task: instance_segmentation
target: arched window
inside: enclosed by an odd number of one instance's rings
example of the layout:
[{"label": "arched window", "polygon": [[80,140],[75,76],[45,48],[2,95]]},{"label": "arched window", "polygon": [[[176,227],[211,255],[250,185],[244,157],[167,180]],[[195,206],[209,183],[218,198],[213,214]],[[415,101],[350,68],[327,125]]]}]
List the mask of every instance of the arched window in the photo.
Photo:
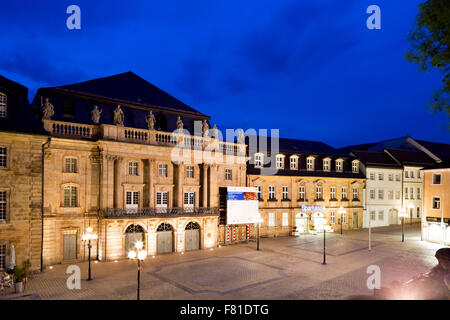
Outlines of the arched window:
[{"label": "arched window", "polygon": [[0,93],[0,118],[6,118],[7,116],[7,97],[5,93],[1,92]]},{"label": "arched window", "polygon": [[170,224],[162,223],[158,226],[157,231],[173,231],[173,227]]},{"label": "arched window", "polygon": [[132,250],[136,250],[135,247],[136,242],[140,241],[144,243],[144,231],[143,227],[137,224],[130,224],[132,225],[128,226],[125,232],[125,252],[127,253]]},{"label": "arched window", "polygon": [[126,233],[144,233],[144,228],[143,230],[142,226],[135,224],[131,224],[133,225],[128,226],[125,232]]},{"label": "arched window", "polygon": [[191,230],[200,229],[199,225],[197,224],[199,223],[193,222],[189,222],[186,226],[185,230]]}]

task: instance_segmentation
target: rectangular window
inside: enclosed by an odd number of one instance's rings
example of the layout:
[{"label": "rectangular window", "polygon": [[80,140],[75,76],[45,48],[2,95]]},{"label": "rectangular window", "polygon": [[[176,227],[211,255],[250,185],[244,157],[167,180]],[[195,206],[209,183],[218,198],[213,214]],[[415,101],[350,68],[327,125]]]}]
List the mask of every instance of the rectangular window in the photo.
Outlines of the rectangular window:
[{"label": "rectangular window", "polygon": [[411,171],[411,178],[414,178],[415,174],[414,176],[414,171]]},{"label": "rectangular window", "polygon": [[441,183],[441,174],[433,174],[432,180],[432,184],[435,185],[440,185]]},{"label": "rectangular window", "polygon": [[370,173],[370,180],[375,180],[375,173]]},{"label": "rectangular window", "polygon": [[323,163],[323,167],[324,171],[328,171],[330,170],[329,167],[329,160],[324,160]]},{"label": "rectangular window", "polygon": [[376,219],[376,211],[371,211],[370,214],[370,220],[375,221]]},{"label": "rectangular window", "polygon": [[401,197],[401,192],[397,190],[396,193],[396,200],[399,200]]},{"label": "rectangular window", "polygon": [[384,200],[384,190],[380,189],[379,191],[378,189],[378,199],[382,200],[383,198]]},{"label": "rectangular window", "polygon": [[225,180],[232,180],[232,170],[230,169],[225,169]]},{"label": "rectangular window", "polygon": [[400,176],[401,175],[397,174],[395,176],[396,181],[400,181]]},{"label": "rectangular window", "polygon": [[135,191],[127,191],[126,194],[126,205],[139,205],[139,192]]},{"label": "rectangular window", "polygon": [[391,181],[393,181],[393,174],[389,174],[388,176],[388,180]]},{"label": "rectangular window", "polygon": [[7,148],[5,147],[0,147],[0,168],[7,168]]},{"label": "rectangular window", "polygon": [[168,204],[168,192],[157,192],[157,205],[163,206],[167,206]]},{"label": "rectangular window", "polygon": [[1,191],[0,194],[0,221],[2,220],[6,220],[7,218],[7,192],[5,191]]},{"label": "rectangular window", "polygon": [[129,175],[132,176],[138,176],[138,162],[129,162]]},{"label": "rectangular window", "polygon": [[389,190],[388,193],[388,198],[389,200],[393,200],[394,198],[394,194],[393,190]]},{"label": "rectangular window", "polygon": [[335,221],[336,215],[335,217],[335,212],[331,212],[330,217],[330,224],[334,225],[336,220]]},{"label": "rectangular window", "polygon": [[289,195],[288,188],[287,186],[283,186],[282,189],[282,198],[283,200],[287,200],[289,199]]},{"label": "rectangular window", "polygon": [[421,171],[418,171],[418,176],[417,174],[418,179],[421,179]]},{"label": "rectangular window", "polygon": [[285,212],[283,213],[282,214],[282,227],[286,227],[289,226],[288,214],[289,213]]},{"label": "rectangular window", "polygon": [[420,218],[420,207],[417,207],[417,218]]},{"label": "rectangular window", "polygon": [[262,200],[262,186],[258,186],[256,187],[258,191],[257,190],[258,196],[258,200]]},{"label": "rectangular window", "polygon": [[278,169],[282,169],[283,167],[283,157],[281,156],[277,156],[276,159],[276,168]]},{"label": "rectangular window", "polygon": [[0,245],[0,270],[4,271],[5,269],[6,271],[6,246],[7,245],[4,244]]},{"label": "rectangular window", "polygon": [[384,219],[384,211],[379,211],[378,214],[378,220],[379,220],[383,221]]},{"label": "rectangular window", "polygon": [[65,172],[68,173],[76,173],[77,171],[77,159],[75,158],[66,158],[65,161]]},{"label": "rectangular window", "polygon": [[269,186],[269,199],[273,200],[274,198],[275,200],[275,186]]},{"label": "rectangular window", "polygon": [[290,160],[290,169],[294,169],[293,170],[297,169],[297,158],[295,157],[291,157]]},{"label": "rectangular window", "polygon": [[346,187],[342,187],[342,199],[347,199],[347,196]]},{"label": "rectangular window", "polygon": [[370,199],[375,199],[375,191],[376,190],[372,189],[370,191]]},{"label": "rectangular window", "polygon": [[316,200],[322,200],[322,188],[321,186],[317,186],[316,189]]},{"label": "rectangular window", "polygon": [[421,198],[421,189],[419,188],[417,188],[417,199],[420,200]]},{"label": "rectangular window", "polygon": [[331,187],[330,189],[330,193],[331,199],[336,199],[336,189],[335,187]]},{"label": "rectangular window", "polygon": [[68,186],[64,187],[64,207],[77,207],[78,205],[78,200],[77,187],[73,186]]},{"label": "rectangular window", "polygon": [[356,162],[352,162],[352,169],[353,173],[357,173],[358,171],[358,163]]},{"label": "rectangular window", "polygon": [[357,188],[353,188],[353,199],[359,199],[358,194],[358,189]]},{"label": "rectangular window", "polygon": [[405,192],[404,197],[406,199],[408,199],[408,188],[405,188]]},{"label": "rectangular window", "polygon": [[0,92],[0,118],[6,118],[7,116],[7,97],[5,93]]},{"label": "rectangular window", "polygon": [[192,206],[194,205],[195,193],[193,192],[185,192],[184,195],[184,205],[187,206]]},{"label": "rectangular window", "polygon": [[342,224],[346,224],[347,222],[347,213],[345,212],[343,213],[342,214],[342,218],[341,216],[342,222]]},{"label": "rectangular window", "polygon": [[440,197],[433,197],[432,208],[435,209],[440,209],[441,205],[440,204],[441,200],[440,202]]},{"label": "rectangular window", "polygon": [[305,196],[305,188],[304,186],[300,186],[299,189],[299,200],[304,201],[306,199]]},{"label": "rectangular window", "polygon": [[407,171],[405,171],[405,178],[409,178],[409,172]]},{"label": "rectangular window", "polygon": [[338,160],[337,162],[336,160],[336,171],[342,171],[342,161]]},{"label": "rectangular window", "polygon": [[255,154],[254,159],[255,168],[256,167],[261,167],[262,165],[262,158],[261,154]]},{"label": "rectangular window", "polygon": [[271,227],[275,227],[275,213],[269,213],[268,220],[268,226]]},{"label": "rectangular window", "polygon": [[414,188],[410,188],[410,199],[413,200],[414,198]]},{"label": "rectangular window", "polygon": [[307,170],[312,170],[314,169],[313,164],[313,158],[307,158]]},{"label": "rectangular window", "polygon": [[194,166],[186,166],[186,178],[192,178],[190,179],[194,178]]},{"label": "rectangular window", "polygon": [[384,179],[384,174],[383,173],[379,173],[378,178],[378,180],[383,181]]},{"label": "rectangular window", "polygon": [[159,164],[158,167],[158,176],[161,177],[168,177],[168,165],[166,164]]}]

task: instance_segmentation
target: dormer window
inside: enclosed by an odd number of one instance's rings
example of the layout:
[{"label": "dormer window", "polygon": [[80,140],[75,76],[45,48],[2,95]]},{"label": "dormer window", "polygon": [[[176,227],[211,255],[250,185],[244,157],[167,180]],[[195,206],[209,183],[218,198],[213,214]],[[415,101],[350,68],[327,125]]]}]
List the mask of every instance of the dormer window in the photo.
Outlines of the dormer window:
[{"label": "dormer window", "polygon": [[263,165],[263,155],[259,153],[258,153],[254,155],[254,163],[255,167],[262,167]]},{"label": "dormer window", "polygon": [[0,92],[0,118],[6,118],[7,116],[7,95],[2,92]]},{"label": "dormer window", "polygon": [[279,169],[283,169],[284,167],[283,162],[284,164],[284,156],[282,155],[277,155],[276,158],[276,168]]},{"label": "dormer window", "polygon": [[290,169],[292,170],[296,170],[298,167],[298,157],[296,156],[291,156],[290,159]]},{"label": "dormer window", "polygon": [[329,171],[330,169],[330,160],[329,158],[325,158],[323,161],[323,170],[325,171]]},{"label": "dormer window", "polygon": [[354,173],[358,173],[359,171],[359,162],[355,160],[352,163],[352,172]]},{"label": "dormer window", "polygon": [[312,157],[308,157],[307,160],[307,170],[312,170],[310,171],[314,170],[314,158]]},{"label": "dormer window", "polygon": [[337,159],[339,160],[336,160],[336,171],[341,172],[342,172],[343,162],[341,159]]}]

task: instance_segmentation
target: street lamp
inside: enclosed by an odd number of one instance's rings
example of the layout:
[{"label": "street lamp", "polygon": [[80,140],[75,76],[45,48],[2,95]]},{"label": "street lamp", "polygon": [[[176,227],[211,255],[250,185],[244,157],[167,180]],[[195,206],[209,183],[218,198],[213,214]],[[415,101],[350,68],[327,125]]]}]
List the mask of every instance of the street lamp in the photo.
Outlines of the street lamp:
[{"label": "street lamp", "polygon": [[136,251],[132,250],[128,252],[128,258],[133,260],[137,258],[137,265],[138,269],[137,278],[137,300],[140,300],[140,281],[141,261],[145,260],[147,256],[147,252],[144,250],[142,250],[143,246],[143,242],[138,240],[135,244]]},{"label": "street lamp", "polygon": [[263,220],[260,213],[258,213],[257,224],[257,249],[259,252],[260,248],[260,226],[263,221]]},{"label": "street lamp", "polygon": [[92,280],[91,273],[91,249],[92,247],[91,240],[96,240],[97,238],[97,234],[93,233],[93,229],[92,227],[88,227],[86,230],[86,235],[85,233],[82,237],[82,241],[88,241],[88,258],[89,262],[88,277],[88,281]]},{"label": "street lamp", "polygon": [[342,226],[343,222],[343,216],[346,212],[346,210],[341,206],[338,211],[339,215],[340,213],[340,217],[341,231],[340,229],[341,235],[343,234],[343,230]]},{"label": "street lamp", "polygon": [[411,209],[414,209],[414,206],[411,202],[408,207],[410,210],[410,225],[412,225],[412,222],[413,214]]},{"label": "street lamp", "polygon": [[402,223],[402,242],[404,242],[404,220],[406,216],[407,218],[407,212],[406,208],[401,208],[400,216],[402,220],[401,219]]}]

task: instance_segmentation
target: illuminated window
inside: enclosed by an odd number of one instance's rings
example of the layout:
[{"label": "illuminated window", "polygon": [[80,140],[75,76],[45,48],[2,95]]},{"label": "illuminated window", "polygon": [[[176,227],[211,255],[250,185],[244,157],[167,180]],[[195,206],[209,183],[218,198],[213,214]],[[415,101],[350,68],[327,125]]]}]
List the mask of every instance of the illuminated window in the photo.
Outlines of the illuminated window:
[{"label": "illuminated window", "polygon": [[347,199],[347,191],[346,187],[342,187],[342,199]]},{"label": "illuminated window", "polygon": [[271,227],[275,227],[275,213],[269,213],[268,220],[268,226]]},{"label": "illuminated window", "polygon": [[299,189],[299,200],[304,201],[305,199],[305,188],[304,186],[300,186]]},{"label": "illuminated window", "polygon": [[194,178],[194,166],[186,166],[186,178]]},{"label": "illuminated window", "polygon": [[5,147],[0,147],[0,168],[7,168],[7,148]]},{"label": "illuminated window", "polygon": [[6,118],[7,116],[7,97],[5,93],[0,92],[0,118]]},{"label": "illuminated window", "polygon": [[77,173],[77,159],[72,157],[65,159],[65,172],[68,173]]},{"label": "illuminated window", "polygon": [[2,220],[6,220],[7,218],[7,192],[5,191],[1,191],[0,194],[0,221]]},{"label": "illuminated window", "polygon": [[307,170],[314,170],[314,159],[310,157],[308,157],[307,160]]},{"label": "illuminated window", "polygon": [[341,170],[342,172],[342,160],[336,160],[336,171],[340,172]]},{"label": "illuminated window", "polygon": [[345,212],[343,213],[342,214],[342,218],[341,216],[342,222],[342,224],[346,224],[347,222],[347,213]]},{"label": "illuminated window", "polygon": [[358,199],[359,198],[358,195],[358,189],[357,188],[353,188],[353,199]]},{"label": "illuminated window", "polygon": [[333,226],[335,223],[335,218],[336,220],[335,213],[336,212],[331,212],[330,217],[330,222]]},{"label": "illuminated window", "polygon": [[293,170],[297,169],[297,159],[298,161],[297,157],[293,156],[291,156],[290,159],[290,169]]},{"label": "illuminated window", "polygon": [[379,220],[383,221],[384,219],[384,211],[379,211],[378,214],[378,220]]},{"label": "illuminated window", "polygon": [[193,192],[185,192],[184,195],[184,205],[191,206],[195,205],[194,204],[195,193]]},{"label": "illuminated window", "polygon": [[288,215],[288,214],[289,213],[286,212],[282,213],[282,226],[285,227],[289,226]]},{"label": "illuminated window", "polygon": [[230,169],[225,169],[225,180],[232,180],[232,170]]},{"label": "illuminated window", "polygon": [[255,167],[262,167],[263,162],[262,159],[262,154],[255,154],[254,157],[254,163]]},{"label": "illuminated window", "polygon": [[320,186],[316,186],[316,200],[322,200],[322,187]]},{"label": "illuminated window", "polygon": [[284,157],[281,155],[277,155],[276,158],[276,168],[278,169],[282,169],[284,167],[283,164]]},{"label": "illuminated window", "polygon": [[138,162],[129,162],[129,175],[132,176],[138,176]]},{"label": "illuminated window", "polygon": [[6,268],[6,246],[7,245],[4,244],[0,245],[0,270],[3,270],[3,272]]},{"label": "illuminated window", "polygon": [[432,204],[432,208],[435,209],[440,209],[441,207],[440,203],[441,203],[440,197],[433,197]]},{"label": "illuminated window", "polygon": [[64,187],[64,207],[78,207],[78,188],[74,186],[68,186]]},{"label": "illuminated window", "polygon": [[126,205],[139,205],[139,192],[135,191],[127,191],[126,194]]},{"label": "illuminated window", "polygon": [[352,172],[354,173],[358,173],[359,169],[358,166],[359,168],[358,163],[358,161],[353,161],[352,164]]},{"label": "illuminated window", "polygon": [[376,211],[371,211],[370,214],[370,220],[375,221],[376,219]]},{"label": "illuminated window", "polygon": [[161,177],[168,177],[168,165],[166,164],[159,164],[158,169],[158,176]]},{"label": "illuminated window", "polygon": [[330,190],[330,195],[331,199],[336,199],[336,189],[335,187],[331,187]]},{"label": "illuminated window", "polygon": [[287,186],[283,186],[282,189],[282,199],[284,200],[288,200],[289,198],[288,199],[289,195],[289,190]]},{"label": "illuminated window", "polygon": [[257,187],[258,199],[259,200],[263,199],[262,198],[262,186],[257,186],[256,189]]},{"label": "illuminated window", "polygon": [[323,170],[325,171],[329,171],[330,169],[330,160],[328,159],[324,159],[323,162]]},{"label": "illuminated window", "polygon": [[269,199],[273,200],[274,198],[275,200],[275,186],[269,186]]},{"label": "illuminated window", "polygon": [[160,205],[167,206],[168,202],[168,192],[157,192],[157,205]]},{"label": "illuminated window", "polygon": [[378,199],[382,200],[383,198],[384,200],[384,190],[380,189],[378,191]]}]

